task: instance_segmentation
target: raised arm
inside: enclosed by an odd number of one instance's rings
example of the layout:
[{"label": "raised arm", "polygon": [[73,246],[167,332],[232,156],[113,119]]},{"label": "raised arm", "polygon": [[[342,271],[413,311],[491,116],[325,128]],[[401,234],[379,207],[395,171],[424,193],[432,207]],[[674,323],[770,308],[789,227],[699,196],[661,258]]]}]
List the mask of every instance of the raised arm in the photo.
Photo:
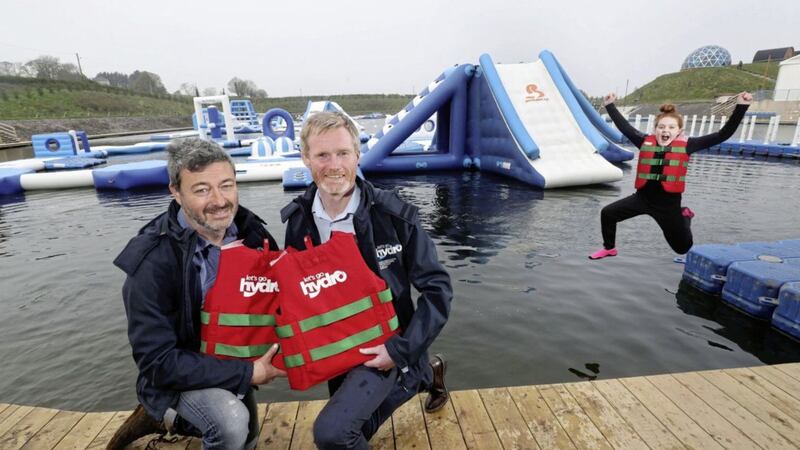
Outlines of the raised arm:
[{"label": "raised arm", "polygon": [[743,92],[737,95],[737,104],[730,118],[722,128],[717,132],[706,135],[688,139],[687,144],[687,153],[691,154],[697,151],[712,147],[721,143],[729,139],[735,132],[743,118],[752,100],[752,94]]},{"label": "raised arm", "polygon": [[645,135],[632,126],[622,114],[617,109],[614,104],[617,95],[610,93],[604,99],[604,104],[609,115],[615,125],[623,135],[627,138],[639,149],[644,141]]}]

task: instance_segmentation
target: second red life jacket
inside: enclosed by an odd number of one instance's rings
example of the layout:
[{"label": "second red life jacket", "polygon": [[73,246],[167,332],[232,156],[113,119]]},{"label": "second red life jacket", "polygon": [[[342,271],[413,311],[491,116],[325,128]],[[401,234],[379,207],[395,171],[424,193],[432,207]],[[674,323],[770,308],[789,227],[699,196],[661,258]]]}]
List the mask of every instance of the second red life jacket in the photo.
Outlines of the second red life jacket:
[{"label": "second red life jacket", "polygon": [[291,389],[303,390],[347,372],[352,368],[374,358],[376,355],[362,355],[358,349],[380,345],[389,339],[398,327],[398,320],[393,307],[391,291],[383,280],[368,268],[359,251],[353,234],[334,232],[325,244],[302,251],[285,253],[274,261],[273,274],[281,288],[279,299],[280,308],[276,316],[278,334]]}]

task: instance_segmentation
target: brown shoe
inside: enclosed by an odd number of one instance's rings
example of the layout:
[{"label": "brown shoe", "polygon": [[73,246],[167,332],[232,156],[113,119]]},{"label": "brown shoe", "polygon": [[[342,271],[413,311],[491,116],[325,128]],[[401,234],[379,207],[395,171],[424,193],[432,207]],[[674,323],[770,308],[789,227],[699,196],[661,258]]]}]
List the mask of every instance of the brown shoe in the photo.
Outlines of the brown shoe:
[{"label": "brown shoe", "polygon": [[151,434],[165,434],[167,431],[162,423],[156,421],[148,415],[141,404],[140,404],[118,429],[107,445],[106,450],[119,450],[123,449],[129,444],[144,436]]},{"label": "brown shoe", "polygon": [[432,413],[440,410],[445,406],[449,399],[449,394],[445,384],[445,377],[447,364],[442,354],[436,354],[431,359],[430,363],[433,373],[433,380],[428,392],[429,394],[424,405],[425,412]]}]

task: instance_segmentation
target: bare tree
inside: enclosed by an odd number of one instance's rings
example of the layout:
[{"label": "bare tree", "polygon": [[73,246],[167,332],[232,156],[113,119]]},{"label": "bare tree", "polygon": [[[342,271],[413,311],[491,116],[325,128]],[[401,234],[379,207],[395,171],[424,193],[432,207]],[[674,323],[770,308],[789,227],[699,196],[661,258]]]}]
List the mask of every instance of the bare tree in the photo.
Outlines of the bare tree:
[{"label": "bare tree", "polygon": [[156,74],[149,72],[136,70],[130,76],[130,84],[129,88],[134,91],[146,94],[156,95],[157,94],[166,94],[167,92],[159,76]]},{"label": "bare tree", "polygon": [[257,85],[251,80],[244,80],[234,77],[227,84],[229,92],[233,95],[245,97],[264,98],[267,96],[266,91],[259,89]]},{"label": "bare tree", "polygon": [[218,91],[217,89],[213,87],[208,87],[210,88],[204,88],[202,91],[202,95],[205,96],[214,96],[218,95]]},{"label": "bare tree", "polygon": [[35,75],[36,78],[48,79],[55,80],[61,66],[59,58],[51,56],[45,55],[27,62],[26,64],[32,71]]},{"label": "bare tree", "polygon": [[77,81],[83,79],[83,77],[78,70],[77,65],[69,63],[65,63],[60,65],[57,70],[55,76],[57,80]]},{"label": "bare tree", "polygon": [[180,95],[193,96],[197,96],[197,88],[196,84],[189,82],[185,82],[180,85],[179,89],[174,93]]}]

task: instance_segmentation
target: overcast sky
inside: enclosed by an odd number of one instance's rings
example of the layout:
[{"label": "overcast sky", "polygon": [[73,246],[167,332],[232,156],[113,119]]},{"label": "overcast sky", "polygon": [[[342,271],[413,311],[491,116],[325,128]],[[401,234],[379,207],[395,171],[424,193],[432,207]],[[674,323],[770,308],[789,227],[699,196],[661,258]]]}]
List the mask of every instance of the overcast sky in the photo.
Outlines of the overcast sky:
[{"label": "overcast sky", "polygon": [[154,0],[125,1],[109,0],[3,0],[0,10],[0,61],[24,62],[46,54],[74,63],[79,52],[84,73],[91,77],[102,71],[132,72],[140,69],[158,74],[170,93],[184,82],[196,83],[201,90],[207,87],[223,88],[233,76],[253,81],[272,96],[374,93],[417,93],[449,65],[476,63],[482,53],[489,53],[496,62],[535,61],[542,49],[551,50],[577,85],[592,96],[614,91],[622,95],[629,79],[628,93],[659,75],[677,71],[686,55],[702,45],[718,44],[730,51],[734,64],[741,60],[749,63],[758,49],[792,46],[800,49],[800,0],[589,1],[479,0],[314,1]]}]

